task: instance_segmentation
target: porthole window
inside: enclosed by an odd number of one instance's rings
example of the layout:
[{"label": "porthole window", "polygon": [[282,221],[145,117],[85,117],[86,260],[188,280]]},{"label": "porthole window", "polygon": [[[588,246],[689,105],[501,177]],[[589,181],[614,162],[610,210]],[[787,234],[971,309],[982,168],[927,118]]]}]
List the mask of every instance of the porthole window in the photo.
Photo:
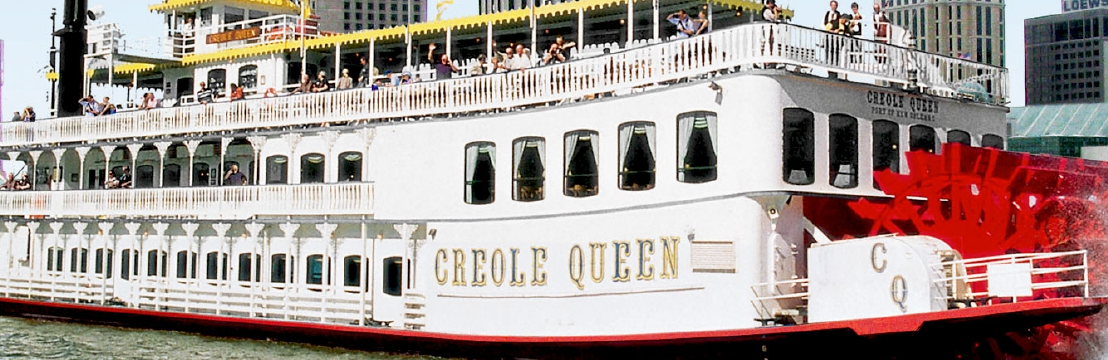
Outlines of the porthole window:
[{"label": "porthole window", "polygon": [[983,147],[1004,150],[1004,140],[1001,136],[990,134],[986,134],[982,136],[981,145]]},{"label": "porthole window", "polygon": [[495,145],[490,142],[474,142],[466,145],[465,153],[466,157],[464,200],[469,204],[491,204],[495,199]]},{"label": "porthole window", "polygon": [[679,182],[692,183],[702,183],[717,180],[717,154],[718,150],[717,139],[717,113],[700,111],[685,113],[678,116],[677,178]]},{"label": "porthole window", "polygon": [[545,179],[546,149],[545,139],[537,137],[517,138],[513,143],[513,200],[525,202],[544,200]]},{"label": "porthole window", "polygon": [[783,138],[783,177],[787,183],[795,185],[809,185],[814,183],[814,114],[807,110],[795,108],[784,109]]},{"label": "porthole window", "polygon": [[266,184],[287,184],[288,182],[287,178],[288,170],[288,156],[276,155],[275,156],[271,156],[266,159]]},{"label": "porthole window", "polygon": [[971,146],[971,137],[969,133],[961,130],[951,130],[947,132],[947,143],[956,143],[961,144],[967,146]]},{"label": "porthole window", "polygon": [[325,158],[322,154],[316,153],[312,153],[301,156],[301,184],[319,183],[324,183]]},{"label": "porthole window", "polygon": [[858,126],[857,119],[846,115],[838,114],[832,114],[829,118],[829,184],[838,188],[852,188],[857,187],[858,179]]},{"label": "porthole window", "polygon": [[[885,120],[877,120],[872,123],[873,143],[873,171],[875,174],[885,170],[889,170],[895,173],[899,173],[900,153],[899,125],[893,122]],[[874,188],[879,189],[878,183],[874,182]]]},{"label": "porthole window", "polygon": [[338,182],[351,181],[356,182],[361,181],[362,169],[362,153],[358,152],[344,152],[339,155],[339,171]]},{"label": "porthole window", "polygon": [[575,197],[586,197],[598,194],[599,135],[596,131],[582,130],[565,133],[565,164],[564,189],[566,196]]},{"label": "porthole window", "polygon": [[636,191],[653,189],[655,185],[656,169],[656,163],[654,155],[656,148],[656,129],[653,122],[632,122],[620,125],[619,130],[619,185],[622,190]]},{"label": "porthole window", "polygon": [[914,125],[909,128],[910,144],[910,151],[924,151],[930,153],[938,153],[938,142],[935,131],[933,128],[923,125]]}]

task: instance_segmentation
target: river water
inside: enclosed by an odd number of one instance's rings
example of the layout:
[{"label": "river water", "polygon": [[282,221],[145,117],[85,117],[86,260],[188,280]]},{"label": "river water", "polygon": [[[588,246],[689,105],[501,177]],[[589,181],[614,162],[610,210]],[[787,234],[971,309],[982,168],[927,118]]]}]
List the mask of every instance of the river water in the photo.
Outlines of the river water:
[{"label": "river water", "polygon": [[406,360],[439,359],[434,357],[365,352],[287,343],[220,338],[165,331],[140,330],[101,326],[84,325],[4,317],[0,317],[0,359],[189,359],[225,359],[230,360],[263,359],[338,359]]}]

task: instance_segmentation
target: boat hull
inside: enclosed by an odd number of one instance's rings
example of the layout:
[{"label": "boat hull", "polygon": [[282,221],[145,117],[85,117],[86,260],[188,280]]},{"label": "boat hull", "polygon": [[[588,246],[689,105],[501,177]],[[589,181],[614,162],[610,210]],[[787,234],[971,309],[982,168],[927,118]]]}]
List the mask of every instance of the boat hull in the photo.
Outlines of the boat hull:
[{"label": "boat hull", "polygon": [[205,335],[292,342],[366,350],[480,358],[611,358],[615,357],[654,358],[714,358],[724,356],[797,359],[831,355],[842,355],[854,358],[911,358],[928,359],[953,358],[973,351],[976,345],[991,339],[1003,339],[1007,333],[1021,331],[1063,320],[1095,314],[1108,304],[1108,299],[1053,299],[894,317],[736,330],[603,336],[562,336],[546,337],[478,336],[376,328],[171,312],[119,307],[0,298],[0,315],[56,321],[197,333]]}]

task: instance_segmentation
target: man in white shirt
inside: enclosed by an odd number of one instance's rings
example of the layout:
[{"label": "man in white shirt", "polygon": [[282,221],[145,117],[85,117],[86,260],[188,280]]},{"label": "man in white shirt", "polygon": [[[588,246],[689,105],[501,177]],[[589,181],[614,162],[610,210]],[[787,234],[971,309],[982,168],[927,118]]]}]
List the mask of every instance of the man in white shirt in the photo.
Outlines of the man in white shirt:
[{"label": "man in white shirt", "polygon": [[515,56],[509,60],[509,70],[518,70],[522,71],[530,67],[532,63],[530,57],[527,53],[525,46],[522,44],[517,44],[515,50]]},{"label": "man in white shirt", "polygon": [[691,36],[695,35],[697,29],[696,25],[692,22],[685,10],[682,9],[673,14],[670,14],[666,20],[675,25],[677,29],[677,39],[683,39],[688,38]]}]

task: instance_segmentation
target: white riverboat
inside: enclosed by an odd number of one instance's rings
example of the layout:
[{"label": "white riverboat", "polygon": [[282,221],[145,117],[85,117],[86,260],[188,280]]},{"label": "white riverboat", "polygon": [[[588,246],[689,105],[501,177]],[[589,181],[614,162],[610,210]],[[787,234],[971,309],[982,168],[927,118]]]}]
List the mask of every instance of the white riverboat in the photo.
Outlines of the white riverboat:
[{"label": "white riverboat", "polygon": [[[28,164],[33,190],[0,192],[0,314],[327,344],[348,347],[476,357],[708,357],[724,355],[801,358],[831,354],[869,358],[948,358],[977,352],[991,338],[1097,312],[1105,303],[1091,294],[1086,252],[1014,253],[963,260],[961,245],[922,231],[875,237],[839,204],[895,200],[874,180],[880,172],[908,174],[913,153],[1002,154],[1005,135],[1006,69],[788,24],[750,23],[734,16],[737,7],[756,12],[762,5],[738,0],[667,1],[588,0],[454,20],[339,35],[310,32],[285,1],[169,1],[150,7],[167,16],[164,54],[142,57],[109,51],[117,60],[91,80],[155,89],[179,106],[3,125],[0,157]],[[569,62],[492,75],[469,75],[470,59],[454,79],[438,79],[415,61],[427,42],[445,43],[454,58],[493,55],[493,43],[547,44],[559,34],[579,43]],[[301,70],[359,73],[361,58],[370,66],[401,73],[408,64],[425,82],[263,98],[264,89],[295,84]],[[657,21],[676,8],[712,7],[716,27],[702,36],[668,40]],[[218,89],[241,83],[248,99],[197,105],[192,93],[201,80]],[[102,189],[106,173],[133,169],[133,189]],[[222,183],[233,165],[250,179],[244,187]],[[190,32],[177,26],[190,15],[199,20]]]}]

